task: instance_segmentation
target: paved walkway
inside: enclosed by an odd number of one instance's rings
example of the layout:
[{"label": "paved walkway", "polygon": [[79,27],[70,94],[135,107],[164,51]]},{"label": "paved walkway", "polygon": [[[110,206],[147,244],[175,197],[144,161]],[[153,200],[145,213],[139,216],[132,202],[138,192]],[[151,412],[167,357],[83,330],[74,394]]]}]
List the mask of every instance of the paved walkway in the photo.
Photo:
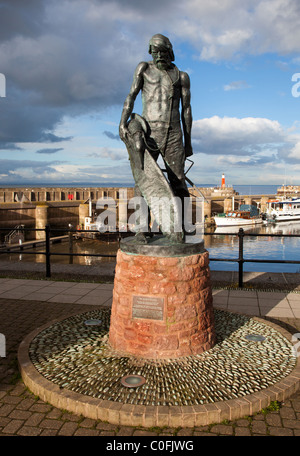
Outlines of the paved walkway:
[{"label": "paved walkway", "polygon": [[[0,299],[14,299],[30,301],[41,301],[51,303],[62,303],[110,306],[112,301],[112,297],[113,283],[107,283],[63,282],[47,280],[38,280],[16,279],[0,278]],[[300,318],[300,293],[296,292],[282,291],[275,291],[271,292],[256,290],[213,289],[214,302],[214,306],[226,310],[250,315],[274,317],[280,317],[292,319]]]},{"label": "paved walkway", "polygon": [[[91,310],[98,306],[111,306],[113,284],[66,282],[50,280],[36,280],[0,278],[0,331],[6,338],[6,357],[0,358],[0,436],[18,435],[29,436],[60,436],[149,436],[153,438],[172,435],[183,436],[232,435],[236,436],[267,435],[300,436],[300,390],[283,404],[272,404],[279,406],[278,410],[269,410],[231,422],[188,429],[182,428],[178,429],[164,428],[146,429],[131,427],[121,427],[71,414],[45,403],[28,391],[20,378],[17,363],[17,351],[20,343],[28,333],[54,319],[69,315],[75,311],[82,312]],[[290,291],[231,290],[214,288],[214,307],[221,308],[249,315],[255,315],[272,320],[288,329],[292,334],[300,332],[300,294]]]}]

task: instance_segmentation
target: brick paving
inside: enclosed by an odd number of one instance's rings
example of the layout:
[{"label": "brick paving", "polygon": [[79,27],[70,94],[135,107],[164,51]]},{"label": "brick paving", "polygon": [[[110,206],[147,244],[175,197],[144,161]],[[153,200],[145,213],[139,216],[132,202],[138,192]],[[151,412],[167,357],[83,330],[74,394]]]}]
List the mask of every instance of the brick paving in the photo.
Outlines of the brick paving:
[{"label": "brick paving", "polygon": [[[95,305],[64,303],[10,299],[0,298],[0,332],[6,336],[6,357],[0,358],[0,436],[132,436],[136,437],[145,436],[153,437],[162,436],[188,436],[192,437],[205,436],[300,436],[300,390],[279,406],[279,410],[263,411],[253,416],[248,416],[238,420],[191,428],[155,428],[147,429],[136,427],[114,425],[98,420],[93,420],[58,409],[42,401],[28,390],[20,377],[17,360],[17,351],[19,345],[26,335],[35,329],[57,318],[67,316],[75,312],[84,312],[95,309]],[[300,332],[300,319],[276,317],[274,321],[294,333]]]}]

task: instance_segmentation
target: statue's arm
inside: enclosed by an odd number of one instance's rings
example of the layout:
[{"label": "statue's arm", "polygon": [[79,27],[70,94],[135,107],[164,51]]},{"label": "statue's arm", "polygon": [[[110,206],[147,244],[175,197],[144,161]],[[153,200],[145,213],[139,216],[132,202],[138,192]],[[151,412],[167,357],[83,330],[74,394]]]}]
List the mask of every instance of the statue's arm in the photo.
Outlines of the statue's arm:
[{"label": "statue's arm", "polygon": [[137,67],[134,74],[133,81],[130,91],[124,103],[123,109],[119,126],[119,132],[120,138],[124,141],[126,138],[128,131],[126,126],[129,118],[133,110],[135,100],[143,85],[143,74],[146,69],[148,65],[146,62],[141,62]]},{"label": "statue's arm", "polygon": [[185,153],[186,157],[191,156],[193,153],[191,141],[192,119],[192,113],[190,99],[191,101],[190,86],[190,79],[187,73],[183,72],[180,72],[181,84],[181,92],[182,112],[181,116],[182,118],[182,122],[184,137],[184,141]]}]

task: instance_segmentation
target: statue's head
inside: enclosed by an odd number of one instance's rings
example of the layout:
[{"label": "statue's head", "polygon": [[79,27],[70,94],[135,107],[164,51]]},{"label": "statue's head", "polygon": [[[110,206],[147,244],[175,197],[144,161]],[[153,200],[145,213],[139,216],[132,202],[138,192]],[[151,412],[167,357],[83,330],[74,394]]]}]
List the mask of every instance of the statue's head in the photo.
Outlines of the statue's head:
[{"label": "statue's head", "polygon": [[172,45],[168,38],[160,34],[156,34],[150,39],[149,44],[149,54],[151,54],[153,58],[154,64],[160,69],[165,69],[171,67],[171,62],[175,60],[173,49]]}]

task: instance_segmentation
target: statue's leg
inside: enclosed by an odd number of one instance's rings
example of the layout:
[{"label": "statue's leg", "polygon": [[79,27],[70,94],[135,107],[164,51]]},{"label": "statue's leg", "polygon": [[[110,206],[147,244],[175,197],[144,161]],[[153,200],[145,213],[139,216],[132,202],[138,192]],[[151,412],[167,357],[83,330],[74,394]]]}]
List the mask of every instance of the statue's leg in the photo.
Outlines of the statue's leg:
[{"label": "statue's leg", "polygon": [[[134,196],[138,199],[140,200],[140,205],[136,208],[138,213],[137,219],[136,220],[136,224],[138,228],[135,235],[135,241],[139,243],[147,243],[146,235],[148,234],[149,228],[149,208],[145,209],[146,202],[143,198],[143,196],[137,184],[136,183],[134,190]],[[148,214],[145,213],[145,210],[147,210]]]},{"label": "statue's leg", "polygon": [[[147,143],[143,142],[144,146],[148,151],[154,160],[156,162],[159,156],[159,152],[158,147],[156,141],[150,136],[145,137]],[[148,237],[152,237],[153,235],[153,231],[152,233],[150,225],[151,217],[151,212],[149,206],[148,209],[148,225],[143,232],[144,236]],[[138,187],[137,185],[135,188],[135,194],[138,196],[142,197],[142,193]],[[153,182],[149,182],[150,185],[155,185],[155,183]],[[139,237],[142,236],[138,232]],[[145,170],[146,175],[147,174],[147,170]],[[156,221],[153,222],[156,223]]]},{"label": "statue's leg", "polygon": [[168,135],[168,139],[164,155],[164,159],[169,180],[175,195],[181,198],[189,196],[189,192],[187,186],[184,173],[185,161],[185,155],[183,146],[181,129],[171,129]]}]

